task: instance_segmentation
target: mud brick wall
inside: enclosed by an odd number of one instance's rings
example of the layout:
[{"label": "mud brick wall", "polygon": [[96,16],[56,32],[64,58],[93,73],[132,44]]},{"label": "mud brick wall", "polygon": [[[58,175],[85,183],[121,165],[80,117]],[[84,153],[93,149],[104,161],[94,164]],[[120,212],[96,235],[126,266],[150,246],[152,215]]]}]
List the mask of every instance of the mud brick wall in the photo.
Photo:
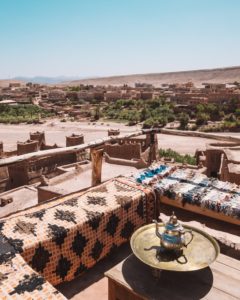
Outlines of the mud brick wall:
[{"label": "mud brick wall", "polygon": [[17,163],[13,165],[9,165],[8,167],[9,179],[9,188],[13,188],[18,187],[23,185],[27,185],[29,180],[28,175],[28,167],[27,163],[23,163]]},{"label": "mud brick wall", "polygon": [[7,179],[8,177],[8,171],[7,167],[0,167],[0,181],[4,179]]},{"label": "mud brick wall", "polygon": [[138,144],[129,144],[117,145],[119,144],[112,145],[108,144],[104,146],[104,151],[111,157],[123,159],[129,159],[127,160],[136,159],[140,159],[141,157],[141,145],[137,143]]},{"label": "mud brick wall", "polygon": [[227,177],[228,175],[228,181],[233,183],[237,183],[235,184],[240,185],[240,175],[239,173],[235,173],[231,172],[228,171]]},{"label": "mud brick wall", "polygon": [[38,187],[38,203],[42,203],[46,201],[57,197],[57,196],[61,196],[61,193],[59,193],[49,190],[44,187]]},{"label": "mud brick wall", "polygon": [[84,193],[77,193],[61,198],[61,203],[47,209],[39,207],[34,210],[25,211],[24,214],[4,220],[1,224],[1,233],[8,241],[22,256],[31,267],[53,285],[56,285],[64,281],[68,281],[80,275],[93,266],[104,257],[115,250],[119,246],[128,241],[135,230],[153,219],[153,198],[148,191],[134,185],[116,179],[91,189]]},{"label": "mud brick wall", "polygon": [[117,142],[121,145],[126,144],[140,144],[141,146],[141,150],[143,150],[143,152],[146,147],[146,139],[144,138],[131,138],[129,139],[121,139]]},{"label": "mud brick wall", "polygon": [[61,154],[58,154],[54,156],[50,156],[37,159],[36,161],[32,161],[29,165],[29,167],[32,166],[30,167],[36,170],[36,171],[42,169],[43,173],[43,174],[47,174],[50,172],[55,170],[57,166],[60,166],[72,163],[74,163],[77,161],[76,154],[74,153],[65,153]]},{"label": "mud brick wall", "polygon": [[37,132],[39,131],[31,133],[30,134],[30,140],[38,141],[39,149],[41,149],[41,151],[46,143],[45,138],[45,132]]},{"label": "mud brick wall", "polygon": [[0,141],[0,158],[2,156],[3,152],[3,142]]},{"label": "mud brick wall", "polygon": [[66,136],[66,145],[67,147],[72,146],[74,146],[84,144],[84,135],[80,134],[82,135],[76,135],[74,134],[70,136]]},{"label": "mud brick wall", "polygon": [[39,150],[38,141],[36,140],[34,141],[30,140],[28,141],[21,143],[23,142],[18,142],[17,145],[17,155],[27,154],[28,153],[35,152]]},{"label": "mud brick wall", "polygon": [[228,161],[225,155],[226,154],[222,154],[221,157],[221,163],[219,173],[219,179],[223,181],[230,181],[230,176],[228,168]]},{"label": "mud brick wall", "polygon": [[7,167],[0,167],[0,193],[4,192],[5,191],[6,191],[8,185],[9,179],[8,171]]},{"label": "mud brick wall", "polygon": [[81,150],[77,152],[76,153],[76,161],[79,162],[83,161],[89,158],[87,157],[89,156],[87,151],[85,150]]},{"label": "mud brick wall", "polygon": [[12,188],[18,187],[20,186],[37,182],[42,174],[46,175],[56,171],[58,166],[66,165],[80,161],[85,160],[86,158],[86,151],[80,151],[75,153],[65,153],[47,157],[39,158],[39,159],[27,162],[16,163],[8,166],[9,178],[9,187]]},{"label": "mud brick wall", "polygon": [[108,136],[116,136],[120,134],[120,130],[118,129],[114,130],[116,129],[109,129],[108,132]]},{"label": "mud brick wall", "polygon": [[212,149],[207,149],[206,152],[206,160],[207,174],[205,174],[209,177],[216,177],[220,169],[221,161],[221,156],[223,152],[222,150]]}]

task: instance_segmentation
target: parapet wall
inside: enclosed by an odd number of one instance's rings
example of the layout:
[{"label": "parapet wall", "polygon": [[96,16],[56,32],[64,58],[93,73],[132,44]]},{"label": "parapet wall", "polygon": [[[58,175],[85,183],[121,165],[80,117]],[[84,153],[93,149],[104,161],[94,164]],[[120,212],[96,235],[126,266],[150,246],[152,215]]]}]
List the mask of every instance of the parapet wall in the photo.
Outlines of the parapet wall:
[{"label": "parapet wall", "polygon": [[206,160],[207,174],[205,174],[209,177],[218,177],[219,171],[220,171],[221,163],[221,156],[223,153],[224,152],[220,149],[213,149],[211,150],[207,150],[206,153]]},{"label": "parapet wall", "polygon": [[146,147],[146,139],[144,138],[131,138],[129,139],[120,139],[118,142],[119,145],[122,145],[127,144],[127,145],[131,144],[135,145],[136,144],[140,144],[141,146],[141,150],[145,149]]},{"label": "parapet wall", "polygon": [[39,149],[42,149],[45,144],[46,144],[45,137],[45,133],[44,131],[42,132],[37,131],[32,133],[30,131],[30,140],[34,141],[38,141]]},{"label": "parapet wall", "polygon": [[109,129],[108,132],[108,136],[118,136],[120,134],[120,130],[118,129]]},{"label": "parapet wall", "polygon": [[73,134],[70,136],[66,136],[66,145],[67,147],[79,145],[84,144],[84,135],[82,134],[79,135]]},{"label": "parapet wall", "polygon": [[219,140],[223,141],[236,142],[240,143],[240,138],[229,136],[224,136],[215,134],[199,132],[197,131],[189,131],[175,130],[162,128],[161,131],[162,134],[176,135],[181,136],[186,136],[199,137],[203,138]]},{"label": "parapet wall", "polygon": [[25,142],[17,142],[17,155],[21,155],[33,152],[37,152],[39,149],[39,142],[36,140],[29,140]]},{"label": "parapet wall", "polygon": [[117,158],[130,160],[133,159],[140,159],[141,157],[141,145],[138,143],[134,144],[121,144],[123,145],[116,144],[112,145],[110,144],[106,144],[104,147],[104,151],[111,157]]},{"label": "parapet wall", "polygon": [[3,152],[3,142],[0,141],[0,158],[2,156]]},{"label": "parapet wall", "polygon": [[26,163],[19,163],[12,165],[8,166],[9,179],[8,188],[10,189],[18,187],[23,185],[27,185],[29,184],[29,180],[28,176],[27,167]]}]

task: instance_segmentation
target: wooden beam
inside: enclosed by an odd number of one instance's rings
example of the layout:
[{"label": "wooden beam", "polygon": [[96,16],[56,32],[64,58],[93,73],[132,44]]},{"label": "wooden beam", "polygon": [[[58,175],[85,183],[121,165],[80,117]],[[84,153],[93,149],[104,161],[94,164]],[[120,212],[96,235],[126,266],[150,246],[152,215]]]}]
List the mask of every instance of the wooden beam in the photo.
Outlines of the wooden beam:
[{"label": "wooden beam", "polygon": [[92,186],[95,186],[101,183],[102,164],[103,154],[104,150],[102,149],[94,149],[94,148],[90,150],[92,163]]},{"label": "wooden beam", "polygon": [[93,141],[80,145],[68,147],[58,148],[40,151],[12,157],[0,159],[0,167],[5,166],[7,166],[15,163],[20,162],[37,159],[38,158],[42,157],[53,156],[59,154],[68,153],[72,153],[77,152],[81,150],[90,149],[95,147],[104,145],[107,142],[116,141],[120,139],[126,139],[134,137],[150,132],[152,129],[148,130],[142,130],[130,133],[125,135],[113,136],[108,136],[104,138]]},{"label": "wooden beam", "polygon": [[149,155],[148,161],[151,165],[152,162],[157,160],[159,156],[158,155],[158,146],[157,137],[153,130],[152,132],[151,132],[147,134],[148,136],[149,142],[150,140]]}]

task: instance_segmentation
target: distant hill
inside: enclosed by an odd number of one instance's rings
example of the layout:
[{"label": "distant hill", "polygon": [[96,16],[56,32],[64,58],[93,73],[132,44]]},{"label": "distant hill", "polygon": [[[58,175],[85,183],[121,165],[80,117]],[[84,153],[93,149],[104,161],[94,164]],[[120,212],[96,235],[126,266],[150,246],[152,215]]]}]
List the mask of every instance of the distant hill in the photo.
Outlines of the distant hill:
[{"label": "distant hill", "polygon": [[21,76],[13,78],[13,80],[20,80],[20,81],[36,83],[41,84],[49,84],[53,85],[54,84],[58,84],[63,82],[75,80],[79,80],[84,77],[70,77],[66,76],[48,77],[43,76],[27,77],[22,77]]},{"label": "distant hill", "polygon": [[191,81],[196,85],[200,85],[205,82],[212,83],[232,83],[236,81],[240,82],[240,65],[235,67],[221,68],[186,71],[174,72],[162,73],[140,74],[127,75],[119,76],[103,77],[70,81],[62,83],[61,85],[70,85],[72,86],[81,84],[98,85],[110,85],[117,86],[125,84],[132,86],[136,83],[145,83],[152,84],[157,87],[164,83],[185,83]]}]

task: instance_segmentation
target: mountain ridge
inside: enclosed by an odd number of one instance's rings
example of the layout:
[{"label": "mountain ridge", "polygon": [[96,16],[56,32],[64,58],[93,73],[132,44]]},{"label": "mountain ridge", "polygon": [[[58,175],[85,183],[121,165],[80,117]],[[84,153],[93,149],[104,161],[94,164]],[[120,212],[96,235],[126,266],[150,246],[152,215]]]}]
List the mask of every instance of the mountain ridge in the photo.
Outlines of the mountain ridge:
[{"label": "mountain ridge", "polygon": [[29,82],[41,84],[56,84],[64,82],[71,80],[71,81],[75,80],[79,80],[84,79],[84,77],[76,76],[56,76],[52,77],[48,76],[40,76],[28,77],[22,76],[18,76],[11,79],[13,80],[17,80],[25,82]]},{"label": "mountain ridge", "polygon": [[138,74],[122,75],[92,78],[70,81],[62,83],[61,85],[77,85],[81,84],[104,85],[113,85],[117,86],[125,84],[132,86],[136,83],[147,83],[152,84],[157,87],[164,83],[185,83],[191,81],[197,85],[205,82],[218,83],[232,83],[235,81],[240,81],[240,66],[233,66],[231,67],[226,67],[210,69],[188,70],[172,72],[154,73]]},{"label": "mountain ridge", "polygon": [[12,82],[19,82],[23,84],[30,82],[50,85],[63,86],[71,86],[83,84],[94,85],[108,85],[119,86],[125,84],[133,86],[137,83],[143,83],[152,84],[157,87],[158,87],[165,83],[167,84],[178,83],[185,83],[191,81],[196,85],[200,85],[203,83],[232,83],[236,81],[240,82],[240,66],[232,66],[230,67],[225,67],[209,69],[201,69],[178,71],[155,73],[121,75],[101,77],[93,77],[93,78],[81,76],[57,76],[53,77],[43,76],[28,77],[20,76],[10,79],[4,79],[0,80],[0,86],[6,86]]}]

